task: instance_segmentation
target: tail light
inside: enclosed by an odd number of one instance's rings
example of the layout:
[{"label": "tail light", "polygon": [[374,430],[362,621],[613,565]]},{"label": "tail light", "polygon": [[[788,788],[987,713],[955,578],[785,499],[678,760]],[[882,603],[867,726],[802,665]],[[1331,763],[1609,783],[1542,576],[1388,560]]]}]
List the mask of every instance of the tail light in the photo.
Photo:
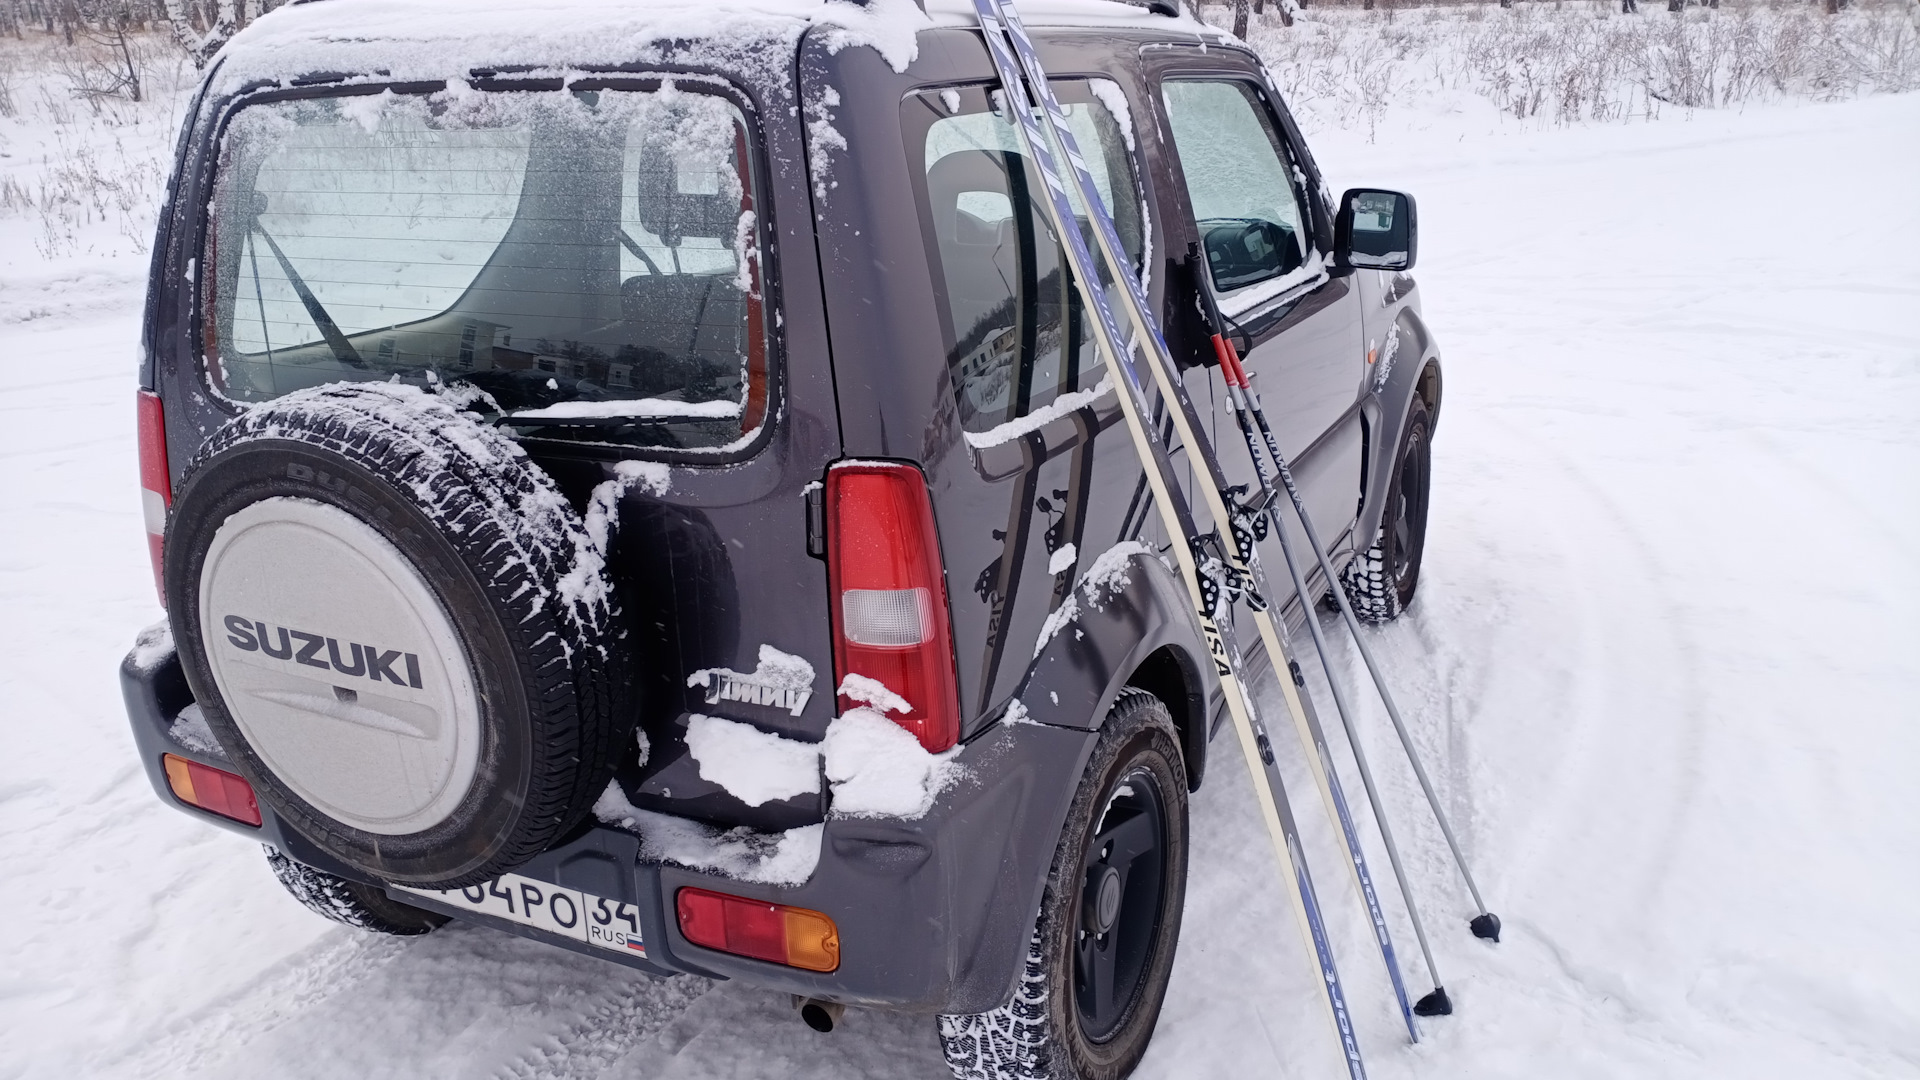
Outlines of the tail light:
[{"label": "tail light", "polygon": [[921,473],[914,466],[882,463],[837,464],[827,473],[828,559],[835,625],[836,686],[850,673],[878,680],[909,703],[911,711],[889,717],[915,735],[926,750],[937,753],[953,747],[958,737],[958,707],[945,578],[927,486]]},{"label": "tail light", "polygon": [[236,775],[170,754],[164,754],[163,764],[172,792],[184,803],[245,824],[258,827],[262,821],[254,791],[244,779]]},{"label": "tail light", "polygon": [[824,913],[742,898],[695,888],[681,888],[676,899],[678,921],[683,934],[691,943],[712,949],[814,971],[830,972],[839,965],[839,941],[835,924]]},{"label": "tail light", "polygon": [[156,588],[163,609],[166,603],[163,584],[163,545],[167,513],[171,504],[170,479],[162,402],[158,395],[142,389],[138,394],[138,438],[143,510]]}]

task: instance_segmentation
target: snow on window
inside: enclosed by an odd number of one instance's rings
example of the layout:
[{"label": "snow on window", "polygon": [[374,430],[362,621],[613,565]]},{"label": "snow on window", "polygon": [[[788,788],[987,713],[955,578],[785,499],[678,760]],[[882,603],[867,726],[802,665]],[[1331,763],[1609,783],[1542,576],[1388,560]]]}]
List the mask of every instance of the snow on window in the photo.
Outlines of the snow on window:
[{"label": "snow on window", "polygon": [[1163,84],[1162,95],[1183,178],[1215,287],[1223,294],[1222,306],[1231,311],[1244,310],[1248,303],[1236,292],[1280,279],[1291,280],[1304,268],[1309,252],[1298,195],[1289,175],[1289,162],[1278,133],[1251,84],[1233,80],[1175,80]]},{"label": "snow on window", "polygon": [[437,93],[352,95],[257,102],[236,113],[224,137],[205,272],[215,302],[213,372],[229,397],[256,402],[321,382],[390,380],[478,389],[518,425],[554,437],[594,436],[678,449],[730,448],[763,424],[768,408],[767,344],[760,293],[759,234],[745,116],[733,101],[686,79],[657,85],[547,91],[480,91],[457,79]]},{"label": "snow on window", "polygon": [[1113,120],[1129,154],[1136,150],[1129,103],[1122,88],[1117,83],[1107,79],[1096,78],[1089,80],[1088,86],[1095,99],[1106,109]]}]

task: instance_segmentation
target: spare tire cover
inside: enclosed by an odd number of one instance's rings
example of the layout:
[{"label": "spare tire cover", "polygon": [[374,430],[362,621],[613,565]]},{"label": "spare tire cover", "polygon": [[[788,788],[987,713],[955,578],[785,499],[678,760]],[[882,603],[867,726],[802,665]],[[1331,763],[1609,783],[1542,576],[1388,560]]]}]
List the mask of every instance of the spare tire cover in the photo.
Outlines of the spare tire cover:
[{"label": "spare tire cover", "polygon": [[396,384],[337,384],[287,395],[248,411],[215,434],[186,469],[170,517],[165,548],[165,593],[188,680],[217,738],[241,774],[279,817],[331,855],[382,880],[456,888],[498,876],[542,851],[590,810],[633,726],[625,641],[597,546],[551,479],[515,443],[441,397]]}]

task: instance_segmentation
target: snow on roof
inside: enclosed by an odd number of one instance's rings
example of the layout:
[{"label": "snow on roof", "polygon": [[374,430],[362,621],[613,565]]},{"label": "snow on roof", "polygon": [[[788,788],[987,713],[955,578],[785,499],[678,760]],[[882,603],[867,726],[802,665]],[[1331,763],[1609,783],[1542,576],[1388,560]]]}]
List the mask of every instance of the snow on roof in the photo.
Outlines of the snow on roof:
[{"label": "snow on roof", "polygon": [[815,26],[825,30],[833,47],[872,46],[897,70],[903,70],[917,53],[916,32],[933,24],[913,0],[875,0],[863,6],[839,0],[449,0],[319,0],[284,6],[258,19],[225,46],[215,90],[227,94],[254,82],[285,80],[316,72],[354,73],[380,71],[393,80],[457,78],[472,70],[511,67],[565,69],[659,60],[673,42],[687,43],[673,53],[677,59],[759,68],[769,50],[789,56],[802,34]]},{"label": "snow on roof", "polygon": [[[213,89],[221,97],[258,82],[284,81],[315,73],[381,72],[385,78],[435,80],[493,68],[569,69],[663,60],[675,42],[673,58],[682,62],[712,62],[785,80],[786,60],[808,29],[821,29],[830,48],[872,47],[898,72],[917,56],[917,32],[928,28],[978,25],[970,0],[884,0],[588,0],[311,0],[281,7],[255,21],[226,45]],[[1018,4],[1018,12],[1031,26],[1075,24],[1137,27],[1219,40],[1219,32],[1190,18],[1153,15],[1142,7],[1105,0],[1043,0]]]},{"label": "snow on roof", "polygon": [[[1182,5],[1179,16],[1164,16],[1147,11],[1143,2],[1121,2],[1117,0],[1018,0],[1009,6],[1027,26],[1091,25],[1096,26],[1127,26],[1159,33],[1170,32],[1203,36],[1210,40],[1223,39],[1222,31],[1191,17]],[[972,0],[926,0],[925,9],[937,26],[976,26],[978,22]]]}]

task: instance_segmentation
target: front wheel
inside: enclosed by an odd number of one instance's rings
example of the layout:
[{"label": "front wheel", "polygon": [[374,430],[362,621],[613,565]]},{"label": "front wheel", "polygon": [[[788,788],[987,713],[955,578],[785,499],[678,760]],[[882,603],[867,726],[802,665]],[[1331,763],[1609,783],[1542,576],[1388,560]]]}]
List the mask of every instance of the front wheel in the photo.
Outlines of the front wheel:
[{"label": "front wheel", "polygon": [[1057,847],[1019,985],[1011,1001],[987,1013],[939,1017],[942,1048],[956,1080],[1118,1080],[1130,1074],[1147,1048],[1167,989],[1178,938],[1186,882],[1188,827],[1187,783],[1177,735],[1166,707],[1149,693],[1128,688],[1114,704],[1082,780]]},{"label": "front wheel", "polygon": [[1419,579],[1427,522],[1431,464],[1431,414],[1425,402],[1417,396],[1411,405],[1389,483],[1380,529],[1371,548],[1357,556],[1341,574],[1341,583],[1358,619],[1376,625],[1394,620],[1411,604]]}]

